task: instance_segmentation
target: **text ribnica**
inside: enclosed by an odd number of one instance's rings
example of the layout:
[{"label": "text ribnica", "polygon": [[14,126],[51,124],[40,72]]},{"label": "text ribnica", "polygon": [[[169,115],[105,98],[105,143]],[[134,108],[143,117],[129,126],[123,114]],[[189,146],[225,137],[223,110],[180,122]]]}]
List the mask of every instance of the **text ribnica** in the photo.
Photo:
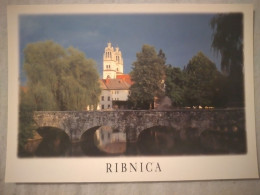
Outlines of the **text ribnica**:
[{"label": "text ribnica", "polygon": [[159,163],[157,162],[147,162],[145,163],[141,162],[137,163],[137,162],[135,163],[106,163],[106,173],[110,173],[125,172],[161,172],[161,168]]}]

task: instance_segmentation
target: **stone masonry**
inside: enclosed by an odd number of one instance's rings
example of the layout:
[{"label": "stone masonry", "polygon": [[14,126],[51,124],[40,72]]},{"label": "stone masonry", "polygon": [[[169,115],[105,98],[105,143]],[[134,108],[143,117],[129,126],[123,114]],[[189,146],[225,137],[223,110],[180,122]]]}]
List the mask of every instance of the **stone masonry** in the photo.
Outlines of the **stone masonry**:
[{"label": "stone masonry", "polygon": [[179,109],[181,110],[163,111],[153,111],[149,110],[145,111],[138,110],[102,111],[38,111],[34,113],[34,118],[36,123],[39,127],[50,126],[59,128],[63,130],[74,140],[80,140],[82,134],[92,127],[99,126],[109,126],[118,131],[126,133],[127,141],[130,142],[136,142],[140,133],[145,129],[156,126],[162,126],[171,127],[182,135],[186,134],[186,129],[197,129],[200,135],[204,130],[216,130],[223,129],[227,130],[235,127],[239,129],[245,129],[245,114],[244,109],[213,109],[209,110],[203,109]]}]

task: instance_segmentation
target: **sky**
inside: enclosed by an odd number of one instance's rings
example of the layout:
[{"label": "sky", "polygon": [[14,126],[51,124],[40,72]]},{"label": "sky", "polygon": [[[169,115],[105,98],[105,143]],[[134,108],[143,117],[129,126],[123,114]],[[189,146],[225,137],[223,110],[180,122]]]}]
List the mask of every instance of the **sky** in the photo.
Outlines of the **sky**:
[{"label": "sky", "polygon": [[187,62],[201,50],[210,60],[212,60],[219,69],[220,57],[216,55],[211,48],[212,34],[212,30],[210,26],[210,21],[214,14],[136,14],[132,15],[128,14],[91,15],[85,14],[79,15],[21,15],[19,19],[19,35],[20,41],[19,45],[20,59],[20,79],[23,84],[27,80],[22,70],[24,57],[22,52],[28,43],[51,40],[61,45],[65,48],[72,46],[84,52],[87,58],[91,58],[96,61],[99,74],[102,78],[103,56],[104,50],[109,40],[115,48],[117,45],[121,50],[124,61],[124,73],[128,73],[131,71],[133,62],[136,60],[136,53],[141,51],[143,44],[148,44],[154,46],[157,52],[162,49],[166,55],[167,64],[182,68],[189,63]]}]

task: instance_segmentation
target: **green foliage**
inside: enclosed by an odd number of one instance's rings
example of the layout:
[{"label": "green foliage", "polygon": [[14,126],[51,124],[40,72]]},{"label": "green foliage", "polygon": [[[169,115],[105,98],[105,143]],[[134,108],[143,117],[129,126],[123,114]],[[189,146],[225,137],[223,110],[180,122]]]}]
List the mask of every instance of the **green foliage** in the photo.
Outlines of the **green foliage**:
[{"label": "green foliage", "polygon": [[221,68],[224,73],[228,75],[228,88],[229,94],[227,98],[229,99],[229,106],[244,106],[244,101],[243,66],[243,15],[240,13],[233,13],[231,14],[220,14],[213,17],[210,23],[213,31],[212,38],[212,47],[215,51],[221,55]]},{"label": "green foliage", "polygon": [[27,86],[20,93],[19,127],[19,152],[23,152],[22,151],[28,138],[33,137],[33,132],[36,128],[33,118],[33,112],[37,110],[43,111],[60,110],[83,110],[88,105],[97,105],[101,91],[99,83],[99,77],[94,60],[87,59],[83,53],[76,49],[71,47],[67,49],[62,48],[61,46],[51,41],[28,44],[24,51],[25,56],[24,69],[27,76]]},{"label": "green foliage", "polygon": [[19,116],[19,131],[18,140],[19,138],[18,152],[21,153],[23,152],[25,144],[26,144],[27,140],[28,139],[33,137],[33,132],[35,128],[35,124],[33,120],[33,110],[35,110],[34,105],[31,104],[31,100],[29,96],[21,90],[20,91],[20,97]]},{"label": "green foliage", "polygon": [[141,52],[137,53],[137,60],[133,63],[132,67],[132,71],[130,74],[134,84],[130,87],[131,93],[129,97],[130,102],[132,102],[134,107],[142,109],[148,109],[153,103],[155,96],[160,96],[164,94],[163,88],[163,84],[162,82],[164,78],[165,62],[166,59],[164,54],[161,50],[157,56],[155,48],[149,45],[143,45]]},{"label": "green foliage", "polygon": [[172,105],[176,107],[185,106],[185,99],[184,92],[186,87],[185,84],[185,78],[183,73],[181,69],[176,67],[168,66],[166,69],[166,78],[165,82],[166,86],[166,94],[172,101]]},{"label": "green foliage", "polygon": [[186,79],[185,97],[186,101],[189,106],[215,106],[214,103],[214,99],[217,92],[220,91],[221,86],[215,81],[221,79],[221,75],[218,71],[214,63],[207,58],[202,52],[200,52],[190,60],[188,64],[184,70],[184,72]]},{"label": "green foliage", "polygon": [[212,43],[212,47],[215,51],[220,53],[222,58],[221,59],[221,65],[222,71],[226,72],[229,74],[233,72],[234,71],[236,71],[239,66],[242,67],[243,65],[243,25],[242,23],[243,15],[240,13],[236,14],[219,14],[212,18],[211,23],[210,23],[213,30],[212,38],[213,37]]},{"label": "green foliage", "polygon": [[166,70],[166,95],[169,96],[172,101],[172,105],[175,107],[194,106],[205,106],[224,107],[226,104],[226,96],[227,92],[226,85],[226,77],[221,74],[217,69],[214,63],[209,60],[202,52],[200,52],[190,60],[186,67],[182,70],[176,67],[168,66]]},{"label": "green foliage", "polygon": [[32,104],[36,106],[36,110],[83,110],[88,105],[97,105],[99,96],[101,92],[98,80],[99,78],[94,60],[86,59],[84,53],[72,47],[65,49],[59,45],[51,41],[46,41],[44,42],[40,42],[28,44],[24,51],[25,57],[24,67],[27,77],[28,94],[31,94]]}]

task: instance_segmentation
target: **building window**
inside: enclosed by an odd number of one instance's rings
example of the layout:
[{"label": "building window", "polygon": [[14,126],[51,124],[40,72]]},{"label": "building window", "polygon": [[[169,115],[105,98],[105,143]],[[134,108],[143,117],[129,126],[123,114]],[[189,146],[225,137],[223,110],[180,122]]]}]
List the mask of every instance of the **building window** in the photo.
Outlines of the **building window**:
[{"label": "building window", "polygon": [[104,96],[103,97],[102,95],[101,100],[104,101]]},{"label": "building window", "polygon": [[110,104],[109,103],[108,108],[110,108]]},{"label": "building window", "polygon": [[101,105],[101,108],[104,109],[104,105]]},{"label": "building window", "polygon": [[110,96],[108,96],[108,101],[110,101]]}]

